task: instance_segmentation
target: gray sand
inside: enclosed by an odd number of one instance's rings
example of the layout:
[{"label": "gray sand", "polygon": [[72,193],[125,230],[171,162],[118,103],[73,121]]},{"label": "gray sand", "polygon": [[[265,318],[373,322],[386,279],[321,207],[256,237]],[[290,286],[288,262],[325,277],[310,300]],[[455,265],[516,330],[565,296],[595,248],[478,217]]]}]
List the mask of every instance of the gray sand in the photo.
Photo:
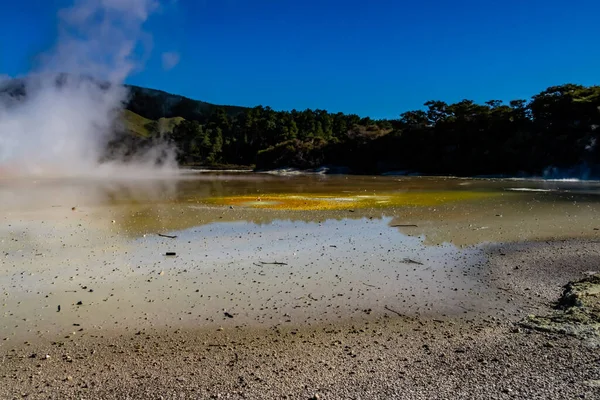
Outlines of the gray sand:
[{"label": "gray sand", "polygon": [[[201,209],[210,221],[229,220],[166,233],[178,238],[158,237],[156,227],[180,214],[181,228],[199,225],[184,219],[191,208],[167,204],[154,207],[146,225],[130,225],[119,220],[145,210],[115,205],[111,209],[64,206],[41,209],[35,204],[20,210],[16,201],[0,225],[0,294],[2,298],[0,333],[0,398],[107,399],[297,398],[346,399],[514,398],[543,399],[600,398],[600,344],[596,337],[580,338],[525,329],[518,323],[531,314],[547,314],[566,283],[600,269],[600,248],[593,231],[595,211],[583,206],[577,218],[540,222],[533,233],[526,230],[506,234],[507,228],[522,217],[502,208],[490,209],[485,230],[464,223],[450,232],[461,211],[448,208],[438,224],[415,212],[369,219],[369,211],[346,220],[347,212],[324,214],[322,221],[292,217],[258,224],[245,223],[238,210]],[[515,244],[481,244],[457,248],[453,244],[431,245],[434,232],[456,238],[459,245],[478,242],[485,238],[546,239],[579,236],[593,239],[532,241]],[[389,227],[414,219],[419,221],[418,229]],[[574,233],[587,214],[581,236]],[[149,229],[143,237],[139,229]]]},{"label": "gray sand", "polygon": [[[262,232],[271,241],[282,239],[277,252],[267,251],[263,260],[230,249],[230,257],[249,263],[234,270],[218,259],[211,260],[211,268],[194,270],[184,253],[195,232],[182,233],[177,244],[163,245],[181,254],[181,258],[165,259],[151,273],[115,272],[108,266],[106,279],[86,280],[94,292],[85,292],[82,278],[56,279],[57,291],[72,287],[75,293],[57,295],[63,304],[60,314],[40,290],[4,307],[5,332],[17,332],[3,340],[0,398],[164,398],[321,398],[325,399],[436,398],[598,398],[600,394],[600,352],[597,342],[522,329],[515,324],[528,314],[547,312],[566,281],[581,277],[597,267],[600,247],[593,241],[487,246],[454,255],[461,263],[441,268],[435,252],[443,253],[443,260],[453,260],[451,248],[420,249],[413,242],[405,254],[402,249],[406,242],[393,242],[391,237],[377,243],[393,247],[395,255],[370,264],[371,271],[338,281],[334,275],[344,276],[346,263],[365,264],[359,256],[370,245],[369,238],[379,236],[381,224],[361,220],[341,223],[365,224],[362,240],[346,247],[342,235],[320,235],[318,245],[310,235],[295,242],[286,242],[285,223],[276,227],[280,237]],[[309,252],[302,245],[312,248],[314,257],[331,261],[311,270],[310,257],[300,259],[305,269],[292,270],[294,249]],[[411,283],[419,282],[414,295],[382,265],[394,264]],[[415,295],[427,286],[452,288],[455,298],[442,290],[435,301]],[[198,287],[216,301],[191,300]],[[323,255],[332,239],[344,251]],[[150,248],[174,240],[153,238]],[[149,288],[146,297],[139,299],[145,278]],[[207,246],[206,252],[215,256],[225,251]],[[425,265],[400,263],[406,256]],[[48,286],[42,267],[38,285]],[[278,260],[289,265],[253,265]],[[252,291],[239,283],[253,281]],[[427,283],[423,268],[431,268],[429,278]],[[214,227],[221,237],[227,229]],[[402,295],[392,296],[394,286]],[[294,233],[302,232],[302,227],[294,226]],[[461,278],[462,288],[452,284]],[[295,277],[281,279],[292,271]],[[79,271],[87,279],[89,271]],[[209,242],[208,231],[202,237]]]}]

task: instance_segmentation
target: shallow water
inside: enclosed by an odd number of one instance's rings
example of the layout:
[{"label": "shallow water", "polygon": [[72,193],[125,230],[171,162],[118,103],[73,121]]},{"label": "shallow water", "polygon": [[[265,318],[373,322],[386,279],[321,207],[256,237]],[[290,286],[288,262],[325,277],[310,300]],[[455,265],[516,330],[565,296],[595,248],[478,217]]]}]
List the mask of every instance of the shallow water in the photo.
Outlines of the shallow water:
[{"label": "shallow water", "polygon": [[408,235],[424,236],[426,243],[437,244],[446,242],[458,245],[471,245],[484,242],[539,240],[576,237],[597,237],[599,225],[600,182],[468,179],[421,177],[342,176],[307,175],[285,176],[229,172],[225,173],[187,173],[176,177],[136,180],[76,179],[0,180],[0,204],[6,221],[27,217],[43,220],[59,210],[76,208],[71,212],[86,214],[88,222],[128,238],[135,238],[146,234],[165,233],[217,222],[247,222],[267,224],[277,220],[316,222],[329,219],[392,218],[390,225],[418,225],[395,227]]},{"label": "shallow water", "polygon": [[[137,180],[72,179],[0,180],[0,204],[2,208],[0,286],[3,298],[0,336],[17,339],[33,335],[76,335],[82,330],[135,329],[147,327],[302,324],[328,322],[374,314],[435,315],[509,312],[504,292],[495,291],[486,277],[486,243],[598,237],[598,183],[347,176],[275,176],[263,174],[190,173],[177,177]],[[223,316],[224,310],[236,316],[233,320]],[[166,252],[176,252],[176,257],[167,257]]]}]

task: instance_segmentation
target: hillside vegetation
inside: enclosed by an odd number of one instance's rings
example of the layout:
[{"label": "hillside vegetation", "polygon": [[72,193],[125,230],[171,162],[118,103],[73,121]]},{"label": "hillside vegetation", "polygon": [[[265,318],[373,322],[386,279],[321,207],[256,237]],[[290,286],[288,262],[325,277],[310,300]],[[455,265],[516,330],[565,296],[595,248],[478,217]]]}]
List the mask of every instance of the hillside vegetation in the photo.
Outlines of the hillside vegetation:
[{"label": "hillside vegetation", "polygon": [[118,129],[143,138],[147,138],[159,134],[168,134],[173,132],[174,128],[185,119],[181,117],[164,118],[164,116],[156,121],[145,118],[127,109],[123,111],[121,120],[122,124]]},{"label": "hillside vegetation", "polygon": [[[313,168],[325,165],[342,166],[354,173],[380,173],[395,171],[448,175],[559,175],[564,172],[581,176],[600,176],[600,151],[598,147],[600,120],[600,87],[566,84],[550,87],[528,99],[518,99],[507,102],[491,100],[481,104],[466,99],[452,104],[437,100],[427,101],[422,109],[403,112],[394,120],[377,120],[352,114],[330,113],[325,110],[277,111],[263,105],[252,108],[216,105],[152,89],[129,86],[130,94],[122,119],[116,128],[120,134],[110,145],[110,149],[119,149],[120,153],[132,154],[136,147],[149,145],[158,137],[171,141],[178,147],[180,163],[191,165],[254,165],[259,169],[286,167]],[[13,102],[27,97],[27,87],[22,80],[14,80],[0,88],[0,94],[7,94]],[[56,77],[57,86],[65,83],[72,77],[62,74]],[[90,80],[103,88],[111,85]]]},{"label": "hillside vegetation", "polygon": [[[324,110],[277,111],[261,106],[250,108],[215,106],[163,93],[155,97],[148,112],[140,104],[149,104],[148,97],[135,92],[128,109],[140,111],[143,116],[154,115],[170,119],[176,111],[185,119],[170,120],[168,137],[178,145],[181,163],[210,165],[219,164],[255,165],[260,169],[284,167],[312,168],[324,165],[346,166],[354,173],[380,173],[398,170],[434,174],[473,175],[496,175],[545,174],[553,168],[566,170],[574,168],[594,174],[600,169],[600,151],[597,146],[600,122],[600,87],[568,84],[549,88],[527,100],[513,100],[506,104],[496,99],[479,104],[467,99],[451,104],[436,100],[426,102],[423,109],[404,112],[392,120],[376,120],[351,114],[331,113]],[[156,110],[170,110],[163,115]],[[142,120],[137,125],[150,126]]]}]

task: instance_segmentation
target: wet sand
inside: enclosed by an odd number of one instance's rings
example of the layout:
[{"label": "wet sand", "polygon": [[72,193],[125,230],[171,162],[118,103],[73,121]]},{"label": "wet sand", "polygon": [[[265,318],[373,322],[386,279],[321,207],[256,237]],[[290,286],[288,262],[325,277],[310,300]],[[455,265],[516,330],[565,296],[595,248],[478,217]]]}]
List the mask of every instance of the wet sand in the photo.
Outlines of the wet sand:
[{"label": "wet sand", "polygon": [[[378,315],[386,313],[384,306],[394,308],[404,315],[415,316],[494,312],[501,306],[501,301],[490,299],[487,287],[481,278],[485,255],[483,249],[475,247],[461,250],[451,245],[425,246],[421,238],[409,237],[388,226],[389,220],[358,219],[312,223],[276,221],[264,226],[240,223],[219,223],[172,233],[173,239],[152,235],[125,242],[82,227],[76,215],[72,229],[57,230],[57,224],[47,220],[49,232],[39,228],[34,237],[45,239],[37,242],[19,237],[6,251],[3,261],[4,322],[0,335],[8,339],[70,334],[73,322],[87,329],[130,330],[153,327],[185,327],[256,326],[280,324],[308,325],[362,316],[367,309]],[[11,228],[33,235],[32,231],[13,223]],[[235,317],[222,320],[225,312]],[[29,247],[19,244],[24,240],[29,241]],[[51,235],[55,244],[46,240]],[[172,251],[176,256],[165,256]]]},{"label": "wet sand", "polygon": [[[114,202],[110,207],[98,203],[98,194],[84,191],[48,198],[46,204],[7,208],[1,229],[2,259],[0,282],[2,298],[0,398],[285,398],[595,398],[600,397],[600,352],[597,340],[528,330],[518,325],[527,315],[548,313],[567,282],[598,270],[600,247],[595,238],[595,208],[573,204],[562,208],[558,218],[544,219],[544,206],[523,213],[496,200],[486,205],[486,219],[476,204],[445,204],[415,208],[398,207],[378,213],[373,209],[295,212],[194,204],[165,202],[163,190],[150,197],[146,187],[138,204]],[[531,217],[545,230],[526,224],[515,230],[515,223]],[[489,226],[478,232],[469,219]],[[504,244],[491,243],[488,238],[504,238]],[[457,242],[435,238],[436,232]],[[401,223],[418,225],[414,227],[391,227]],[[157,236],[158,232],[178,237]]]},{"label": "wet sand", "polygon": [[[571,242],[562,244],[566,251],[554,243],[489,249],[494,270],[483,277],[490,288],[490,297],[502,297],[507,307],[490,314],[439,316],[400,316],[379,306],[360,316],[310,323],[279,323],[275,321],[249,326],[227,324],[239,317],[215,316],[224,327],[204,326],[177,326],[141,329],[135,332],[87,329],[82,333],[28,341],[13,340],[3,343],[2,384],[0,396],[4,398],[101,398],[110,399],[137,398],[159,399],[200,398],[322,398],[326,399],[357,398],[499,398],[555,399],[574,398],[596,398],[600,393],[600,352],[596,341],[527,330],[517,324],[522,313],[543,313],[558,295],[563,282],[582,275],[596,267],[599,254],[597,243]],[[505,288],[512,288],[507,298]],[[507,311],[514,306],[515,313]]]}]

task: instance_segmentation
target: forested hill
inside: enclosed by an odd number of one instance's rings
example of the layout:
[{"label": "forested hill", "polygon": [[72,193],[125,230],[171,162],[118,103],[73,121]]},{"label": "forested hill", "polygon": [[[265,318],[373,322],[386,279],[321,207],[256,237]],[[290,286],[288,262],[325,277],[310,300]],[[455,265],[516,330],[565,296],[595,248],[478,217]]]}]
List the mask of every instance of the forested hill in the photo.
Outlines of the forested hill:
[{"label": "forested hill", "polygon": [[400,113],[398,119],[380,120],[319,110],[289,111],[275,111],[267,107],[244,108],[215,107],[190,113],[186,107],[171,107],[169,113],[159,113],[156,104],[149,111],[134,96],[128,108],[150,118],[184,116],[184,120],[174,126],[169,136],[179,146],[182,163],[207,165],[222,164],[255,165],[259,169],[284,167],[313,168],[325,165],[345,166],[355,173],[378,173],[400,170],[431,174],[474,175],[540,175],[550,167],[566,169],[577,167],[592,171],[600,170],[600,152],[598,145],[600,118],[600,87],[569,84],[549,88],[527,100],[514,100],[506,103],[494,99],[481,105],[467,99],[450,105],[442,101],[427,101],[422,109]]},{"label": "forested hill", "polygon": [[[242,165],[265,169],[288,167],[307,169],[326,165],[344,167],[355,173],[378,173],[400,171],[447,175],[541,175],[550,168],[562,169],[579,168],[600,177],[600,151],[597,144],[600,131],[600,87],[568,84],[549,88],[527,100],[518,99],[505,103],[494,99],[481,104],[466,99],[453,104],[437,101],[427,101],[422,109],[400,113],[396,120],[376,120],[351,114],[331,113],[324,110],[278,111],[261,106],[251,108],[215,105],[152,89],[130,86],[130,95],[122,123],[118,128],[123,133],[112,146],[136,147],[146,145],[158,135],[177,144],[181,164],[210,166],[225,165]],[[24,97],[24,93],[19,85],[10,85],[13,96]]]},{"label": "forested hill", "polygon": [[149,119],[157,120],[160,118],[167,118],[180,117],[190,120],[203,120],[217,108],[222,108],[229,116],[235,116],[246,109],[246,107],[217,105],[201,101],[190,99],[183,96],[168,93],[160,90],[152,89],[131,85],[126,85],[130,93],[129,101],[127,105],[127,109]]}]

